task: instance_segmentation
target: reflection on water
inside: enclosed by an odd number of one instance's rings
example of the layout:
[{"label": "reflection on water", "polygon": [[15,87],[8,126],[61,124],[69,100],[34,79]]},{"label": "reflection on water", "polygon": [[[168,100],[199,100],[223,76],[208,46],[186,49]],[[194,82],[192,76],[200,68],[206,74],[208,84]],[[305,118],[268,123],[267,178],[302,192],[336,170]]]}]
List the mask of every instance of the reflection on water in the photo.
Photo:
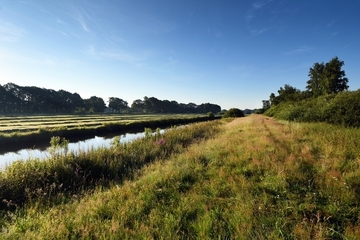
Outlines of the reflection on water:
[{"label": "reflection on water", "polygon": [[[7,165],[11,164],[11,162],[18,160],[25,160],[37,158],[42,160],[49,158],[50,155],[48,151],[44,150],[34,149],[23,149],[16,152],[10,152],[0,155],[0,169],[5,167]],[[95,136],[94,138],[81,141],[74,143],[69,143],[68,148],[70,152],[78,153],[80,151],[84,152],[102,147],[110,147],[113,138],[99,137]],[[124,134],[120,136],[120,142],[122,143],[131,141],[135,139],[141,138],[144,136],[144,132],[139,133],[130,133]],[[160,133],[164,133],[164,130],[161,130]]]}]

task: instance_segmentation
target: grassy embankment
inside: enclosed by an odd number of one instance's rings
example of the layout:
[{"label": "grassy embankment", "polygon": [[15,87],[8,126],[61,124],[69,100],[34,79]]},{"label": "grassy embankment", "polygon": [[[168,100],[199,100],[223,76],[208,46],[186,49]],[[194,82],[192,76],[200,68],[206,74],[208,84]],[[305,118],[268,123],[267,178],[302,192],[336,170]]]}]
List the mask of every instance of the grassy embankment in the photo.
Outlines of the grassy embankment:
[{"label": "grassy embankment", "polygon": [[[17,239],[58,239],[71,238],[98,239],[149,238],[178,239],[308,239],[360,239],[360,156],[359,152],[360,130],[322,124],[280,123],[263,116],[252,116],[225,123],[221,126],[221,131],[215,135],[216,123],[201,123],[201,132],[208,128],[207,139],[187,147],[186,151],[179,145],[175,154],[167,155],[144,167],[131,178],[120,183],[113,181],[108,187],[97,185],[96,189],[70,198],[62,203],[41,201],[35,199],[26,204],[24,209],[8,213],[8,217],[3,220],[3,228],[0,238]],[[168,149],[170,139],[176,140],[178,134],[188,135],[189,128],[163,139],[155,139],[161,148]],[[114,150],[120,154],[125,151],[124,146],[117,146]],[[0,177],[7,178],[6,174]]]},{"label": "grassy embankment", "polygon": [[112,114],[91,114],[87,115],[57,115],[33,116],[29,115],[23,116],[4,116],[0,117],[0,152],[10,151],[33,146],[48,144],[52,136],[59,136],[74,141],[98,135],[104,135],[110,133],[120,133],[132,131],[141,131],[145,128],[167,127],[173,125],[177,125],[207,120],[209,118],[204,114],[139,114],[118,115]]}]

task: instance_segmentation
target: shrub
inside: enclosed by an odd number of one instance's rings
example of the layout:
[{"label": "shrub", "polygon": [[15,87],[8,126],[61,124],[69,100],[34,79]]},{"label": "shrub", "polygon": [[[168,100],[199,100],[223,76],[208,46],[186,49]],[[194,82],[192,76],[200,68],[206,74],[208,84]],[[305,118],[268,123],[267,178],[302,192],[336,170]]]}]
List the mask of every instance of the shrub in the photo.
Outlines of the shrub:
[{"label": "shrub", "polygon": [[236,108],[232,108],[230,109],[224,113],[225,114],[221,117],[225,118],[240,117],[244,117],[244,114],[240,109]]},{"label": "shrub", "polygon": [[333,124],[342,125],[348,127],[360,127],[360,90],[355,91],[341,92],[337,94],[328,94],[315,98],[311,98],[296,102],[282,102],[275,106],[273,106],[264,113],[269,116],[284,120],[304,122],[325,122]]},{"label": "shrub", "polygon": [[353,92],[344,92],[338,93],[329,105],[326,110],[326,116],[327,114],[326,122],[336,124],[340,124],[345,126],[354,127],[360,127],[360,90]]},{"label": "shrub", "polygon": [[214,113],[210,112],[208,112],[208,115],[209,119],[214,119],[215,117]]}]

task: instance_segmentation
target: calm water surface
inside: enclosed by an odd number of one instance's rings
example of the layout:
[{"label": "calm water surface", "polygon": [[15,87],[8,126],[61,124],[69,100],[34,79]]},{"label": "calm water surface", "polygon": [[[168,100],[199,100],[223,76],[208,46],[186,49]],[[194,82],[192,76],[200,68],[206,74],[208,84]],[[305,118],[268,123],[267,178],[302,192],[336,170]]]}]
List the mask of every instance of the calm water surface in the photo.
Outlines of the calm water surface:
[{"label": "calm water surface", "polygon": [[[37,158],[42,160],[50,157],[50,153],[46,150],[36,149],[23,149],[16,152],[10,152],[0,155],[0,169],[2,169],[6,166],[17,160],[25,160]],[[72,152],[77,153],[80,151],[85,151],[85,152],[90,150],[95,149],[102,147],[106,147],[106,148],[110,147],[111,143],[114,138],[99,137],[95,136],[96,137],[82,141],[74,143],[69,143],[68,148],[68,152]],[[131,141],[140,138],[144,137],[144,132],[139,133],[129,133],[120,135],[120,142],[122,143]],[[165,130],[161,130],[160,133],[162,134]]]}]

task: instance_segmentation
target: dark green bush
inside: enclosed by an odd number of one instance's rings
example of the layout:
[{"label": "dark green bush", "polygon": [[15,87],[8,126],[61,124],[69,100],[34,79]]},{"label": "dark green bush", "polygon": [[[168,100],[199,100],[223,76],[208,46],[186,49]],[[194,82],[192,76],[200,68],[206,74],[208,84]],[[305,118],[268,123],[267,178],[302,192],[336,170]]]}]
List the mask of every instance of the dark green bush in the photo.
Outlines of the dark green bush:
[{"label": "dark green bush", "polygon": [[353,92],[342,92],[336,95],[336,96],[326,110],[326,116],[327,114],[326,122],[334,124],[338,124],[346,126],[356,127],[360,127],[360,90]]},{"label": "dark green bush", "polygon": [[337,94],[331,94],[325,95],[315,98],[311,98],[296,102],[281,102],[280,104],[273,106],[264,113],[269,116],[289,121],[312,122],[324,122],[351,127],[360,127],[360,90],[349,92],[341,92]]},{"label": "dark green bush", "polygon": [[210,112],[208,112],[208,115],[209,119],[214,119],[215,117],[214,113]]},{"label": "dark green bush", "polygon": [[241,117],[244,117],[244,113],[239,109],[235,108],[232,108],[230,109],[224,113],[222,117],[225,118]]}]

